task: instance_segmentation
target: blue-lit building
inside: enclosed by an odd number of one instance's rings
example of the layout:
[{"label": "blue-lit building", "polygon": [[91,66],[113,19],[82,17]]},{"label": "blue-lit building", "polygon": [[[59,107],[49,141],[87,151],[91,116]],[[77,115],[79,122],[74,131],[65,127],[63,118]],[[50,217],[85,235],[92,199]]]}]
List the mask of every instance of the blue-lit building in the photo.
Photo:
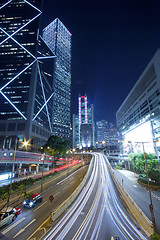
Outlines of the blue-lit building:
[{"label": "blue-lit building", "polygon": [[54,64],[54,81],[53,112],[53,116],[52,120],[53,126],[53,134],[62,137],[63,139],[67,139],[71,137],[71,34],[61,21],[57,18],[46,27],[43,30],[43,38],[45,42],[56,56]]},{"label": "blue-lit building", "polygon": [[53,83],[53,69],[55,56],[50,49],[39,35],[39,18],[41,14],[41,0],[34,0],[26,1],[20,0],[6,1],[2,0],[0,4],[0,86],[0,147],[14,147],[16,138],[18,137],[20,141],[28,140],[31,139],[32,148],[37,149],[44,144],[48,138],[52,133],[53,105],[54,86]]}]

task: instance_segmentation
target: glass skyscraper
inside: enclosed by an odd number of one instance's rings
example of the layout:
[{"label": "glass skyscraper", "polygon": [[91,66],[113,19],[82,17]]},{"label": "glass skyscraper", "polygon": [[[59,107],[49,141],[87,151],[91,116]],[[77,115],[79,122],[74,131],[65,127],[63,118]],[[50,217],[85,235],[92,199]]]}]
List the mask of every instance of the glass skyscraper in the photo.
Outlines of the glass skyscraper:
[{"label": "glass skyscraper", "polygon": [[53,116],[52,120],[53,126],[53,134],[61,137],[64,139],[68,139],[71,135],[71,109],[70,111],[71,105],[71,34],[61,21],[57,18],[46,27],[43,31],[43,38],[45,42],[56,56],[54,64],[54,82],[53,89],[54,87],[53,106]]},{"label": "glass skyscraper", "polygon": [[53,113],[52,109],[53,103],[54,88],[53,83],[53,76],[54,54],[39,35],[39,17],[41,13],[40,6],[42,1],[38,0],[32,0],[28,1],[18,0],[6,1],[2,0],[0,4],[0,86],[0,147],[4,146],[4,143],[12,142],[14,146],[14,139],[18,137],[22,141],[27,140],[31,138],[34,148],[40,147],[48,138],[52,132],[52,123]]}]

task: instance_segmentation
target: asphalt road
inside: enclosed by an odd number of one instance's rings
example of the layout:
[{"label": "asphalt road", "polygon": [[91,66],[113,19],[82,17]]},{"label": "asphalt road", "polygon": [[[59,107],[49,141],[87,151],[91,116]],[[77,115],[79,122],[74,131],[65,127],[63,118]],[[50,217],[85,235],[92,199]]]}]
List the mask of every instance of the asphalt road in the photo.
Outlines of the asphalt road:
[{"label": "asphalt road", "polygon": [[[87,170],[86,166],[83,167],[71,173],[70,169],[70,174],[67,178],[67,171],[65,171],[60,174],[54,178],[52,180],[52,177],[46,181],[44,183],[44,191],[42,194],[43,199],[42,203],[31,209],[26,209],[21,205],[17,206],[22,209],[22,213],[18,216],[16,220],[10,224],[9,224],[1,229],[1,233],[6,237],[11,240],[11,239],[22,240],[28,239],[37,228],[50,216],[51,212],[52,211],[58,207],[64,200],[68,198],[71,194],[77,187],[80,183],[85,175]],[[40,183],[35,185],[30,190],[30,191],[39,192],[40,190]],[[52,203],[48,200],[50,195],[54,195],[54,199]],[[71,168],[75,170],[76,167]]]},{"label": "asphalt road", "polygon": [[89,180],[87,184],[73,205],[50,232],[42,239],[49,240],[53,239],[60,240],[70,240],[70,239],[74,240],[78,239],[87,240],[111,240],[111,237],[119,236],[120,240],[130,240],[128,239],[137,240],[141,239],[145,240],[148,239],[143,231],[139,225],[132,218],[126,210],[121,201],[121,199],[116,190],[109,173],[108,168],[109,163],[107,159],[104,155],[97,153],[93,153],[94,157],[90,163],[93,164],[93,168],[92,173]]}]

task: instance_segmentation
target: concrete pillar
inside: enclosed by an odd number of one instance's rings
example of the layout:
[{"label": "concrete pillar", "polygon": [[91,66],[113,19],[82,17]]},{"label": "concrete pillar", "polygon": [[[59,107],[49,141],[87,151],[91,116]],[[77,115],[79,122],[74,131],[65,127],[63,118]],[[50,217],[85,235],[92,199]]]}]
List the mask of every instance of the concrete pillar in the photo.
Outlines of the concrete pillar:
[{"label": "concrete pillar", "polygon": [[29,174],[31,174],[31,169],[32,165],[29,165]]},{"label": "concrete pillar", "polygon": [[36,173],[40,172],[39,171],[39,164],[37,164],[36,167]]},{"label": "concrete pillar", "polygon": [[22,163],[19,163],[18,166],[18,177],[21,175]]}]

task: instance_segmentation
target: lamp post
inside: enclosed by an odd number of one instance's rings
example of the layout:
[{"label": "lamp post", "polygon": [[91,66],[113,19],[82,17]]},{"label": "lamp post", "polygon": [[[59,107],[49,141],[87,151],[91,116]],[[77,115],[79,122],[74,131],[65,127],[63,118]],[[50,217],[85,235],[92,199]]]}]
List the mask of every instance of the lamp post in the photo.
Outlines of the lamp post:
[{"label": "lamp post", "polygon": [[43,160],[42,172],[41,181],[41,192],[43,192],[43,180],[44,166],[44,161],[45,151],[44,147],[41,147],[42,151],[43,149],[42,159],[40,160]]},{"label": "lamp post", "polygon": [[[42,153],[43,158],[42,156],[43,164],[42,171],[41,184],[41,192],[43,192],[43,180],[44,170],[44,166],[45,152],[45,148],[43,147],[41,147],[41,150],[43,150],[43,155]],[[47,147],[47,149],[50,149],[50,147]]]},{"label": "lamp post", "polygon": [[152,222],[154,231],[156,232],[156,227],[154,214],[153,209],[153,205],[152,200],[151,191],[149,183],[149,180],[148,171],[146,157],[144,147],[144,142],[140,142],[142,143],[143,151],[144,158],[145,162],[146,173],[147,177],[148,188],[150,200],[150,205],[149,206],[151,214]]}]

